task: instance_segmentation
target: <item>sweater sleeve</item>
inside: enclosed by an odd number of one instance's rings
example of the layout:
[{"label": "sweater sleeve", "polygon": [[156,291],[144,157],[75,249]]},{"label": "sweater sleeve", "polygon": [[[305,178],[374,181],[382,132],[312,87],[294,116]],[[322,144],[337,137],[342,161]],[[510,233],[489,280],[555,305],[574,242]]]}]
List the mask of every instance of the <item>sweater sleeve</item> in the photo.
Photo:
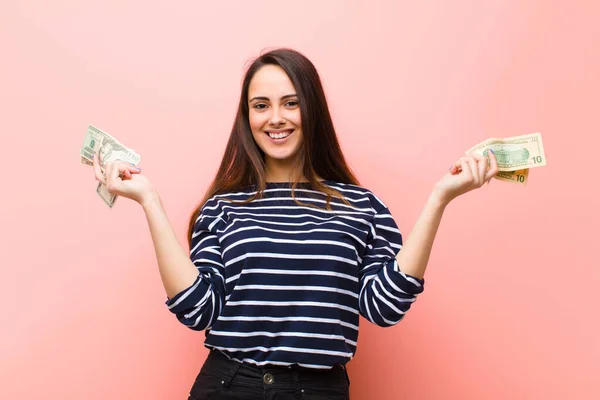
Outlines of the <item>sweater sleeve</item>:
[{"label": "sweater sleeve", "polygon": [[361,315],[374,324],[384,327],[388,327],[399,323],[415,301],[418,294],[422,293],[424,288],[424,280],[416,278],[401,272],[395,258],[402,247],[402,236],[388,208],[386,206],[375,214],[364,255],[363,255],[359,273],[360,283],[359,308]]},{"label": "sweater sleeve", "polygon": [[169,310],[174,314],[181,323],[194,330],[203,330],[211,327],[218,317],[225,302],[225,271],[221,253],[221,246],[216,234],[212,231],[213,227],[220,218],[201,213],[196,221],[191,241],[190,258],[200,273],[194,283],[190,286],[166,301]]}]

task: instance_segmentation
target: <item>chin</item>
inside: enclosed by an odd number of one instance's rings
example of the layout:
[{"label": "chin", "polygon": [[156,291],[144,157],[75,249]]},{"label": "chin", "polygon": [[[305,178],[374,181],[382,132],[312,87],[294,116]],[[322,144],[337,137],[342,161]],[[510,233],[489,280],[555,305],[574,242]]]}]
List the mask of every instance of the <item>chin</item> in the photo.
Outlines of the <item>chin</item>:
[{"label": "chin", "polygon": [[300,150],[300,146],[290,146],[285,148],[273,149],[267,142],[267,146],[259,146],[263,151],[265,157],[280,162],[287,162],[292,161],[297,154]]},{"label": "chin", "polygon": [[273,153],[265,152],[266,157],[279,162],[291,162],[294,158],[296,154],[296,153],[287,152],[285,153]]}]

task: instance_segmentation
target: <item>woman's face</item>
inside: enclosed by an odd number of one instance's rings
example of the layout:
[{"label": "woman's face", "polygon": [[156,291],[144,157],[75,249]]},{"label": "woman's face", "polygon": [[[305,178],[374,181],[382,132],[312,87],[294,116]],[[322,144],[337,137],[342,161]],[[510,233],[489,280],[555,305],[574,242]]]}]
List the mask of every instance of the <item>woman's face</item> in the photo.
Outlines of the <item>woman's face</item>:
[{"label": "woman's face", "polygon": [[291,161],[300,148],[303,140],[300,109],[295,89],[290,79],[281,67],[273,65],[265,65],[257,71],[250,82],[248,95],[249,107],[249,122],[254,139],[265,155],[265,161],[268,166],[275,162],[282,164]]}]

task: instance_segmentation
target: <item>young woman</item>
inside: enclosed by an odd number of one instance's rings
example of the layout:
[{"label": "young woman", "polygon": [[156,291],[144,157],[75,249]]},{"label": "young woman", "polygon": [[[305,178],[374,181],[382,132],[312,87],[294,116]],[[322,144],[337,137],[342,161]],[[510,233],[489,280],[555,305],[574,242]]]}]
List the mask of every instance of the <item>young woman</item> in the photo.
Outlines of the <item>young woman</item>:
[{"label": "young woman", "polygon": [[346,164],[336,136],[318,73],[312,63],[299,52],[282,48],[259,56],[250,66],[244,78],[238,110],[220,168],[204,199],[191,217],[188,235],[190,251],[186,251],[177,240],[157,193],[139,170],[126,163],[112,163],[102,166],[94,159],[96,179],[106,184],[111,193],[137,201],[143,208],[149,225],[169,309],[188,328],[206,331],[205,347],[212,349],[190,392],[189,399],[269,399],[274,398],[348,399],[350,385],[344,365],[355,355],[358,335],[359,315],[382,327],[398,324],[423,288],[425,270],[445,206],[458,196],[485,184],[499,171],[495,155],[461,157],[435,185],[406,243],[385,203],[359,183]]}]

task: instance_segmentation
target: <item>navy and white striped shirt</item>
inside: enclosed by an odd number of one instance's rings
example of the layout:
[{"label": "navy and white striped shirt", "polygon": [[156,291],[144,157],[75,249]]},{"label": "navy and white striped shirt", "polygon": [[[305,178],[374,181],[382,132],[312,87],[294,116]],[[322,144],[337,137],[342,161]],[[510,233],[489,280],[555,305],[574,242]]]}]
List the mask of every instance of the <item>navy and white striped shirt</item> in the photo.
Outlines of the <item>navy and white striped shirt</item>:
[{"label": "navy and white striped shirt", "polygon": [[402,247],[402,236],[387,206],[370,191],[360,186],[324,181],[326,185],[341,192],[351,207],[333,197],[331,212],[325,209],[326,194],[309,189],[308,183],[300,183],[293,193],[298,200],[320,207],[300,206],[292,199],[291,183],[268,183],[263,197],[245,205],[231,203],[228,199],[238,201],[247,199],[256,193],[254,185],[238,192],[214,196],[203,206],[194,228],[190,256],[200,273],[194,284],[166,301],[169,310],[175,314],[180,322],[194,330],[207,330],[204,346],[220,350],[232,359],[259,365],[298,365],[311,368],[330,368],[336,364],[345,364],[354,356],[358,336],[359,314],[379,326],[392,326],[400,321],[423,288],[424,281],[400,272],[395,257]]}]

